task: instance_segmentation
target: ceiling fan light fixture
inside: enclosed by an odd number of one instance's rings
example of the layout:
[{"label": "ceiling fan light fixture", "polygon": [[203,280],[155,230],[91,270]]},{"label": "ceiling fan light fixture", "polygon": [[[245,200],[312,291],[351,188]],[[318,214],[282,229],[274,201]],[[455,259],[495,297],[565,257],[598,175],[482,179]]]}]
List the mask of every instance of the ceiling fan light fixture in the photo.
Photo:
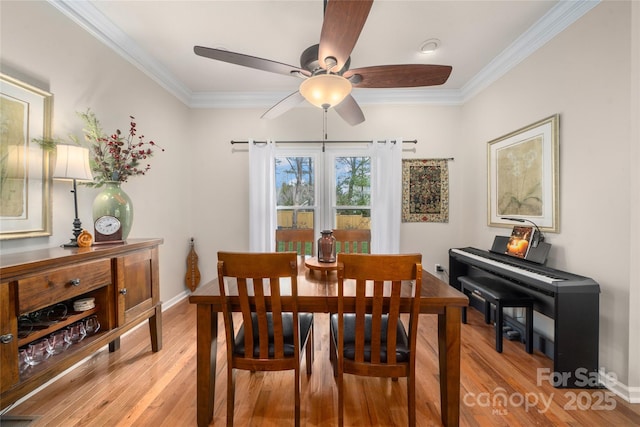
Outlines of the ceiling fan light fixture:
[{"label": "ceiling fan light fixture", "polygon": [[420,53],[425,54],[431,54],[433,53],[437,50],[441,43],[439,39],[432,38],[427,40],[422,43],[419,49]]},{"label": "ceiling fan light fixture", "polygon": [[336,106],[346,98],[350,93],[352,89],[351,83],[345,78],[341,76],[333,74],[319,74],[304,81],[300,86],[299,90],[303,97],[311,104],[320,108],[327,109]]}]

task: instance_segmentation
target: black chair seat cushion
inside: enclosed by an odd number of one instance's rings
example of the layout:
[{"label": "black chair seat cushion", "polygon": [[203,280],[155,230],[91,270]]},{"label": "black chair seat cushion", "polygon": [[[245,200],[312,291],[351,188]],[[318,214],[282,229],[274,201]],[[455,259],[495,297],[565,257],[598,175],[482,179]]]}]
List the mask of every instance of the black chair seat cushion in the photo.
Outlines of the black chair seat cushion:
[{"label": "black chair seat cushion", "polygon": [[[355,331],[356,315],[352,313],[350,314],[344,314],[344,357],[351,360],[355,360]],[[410,352],[409,339],[402,322],[398,322],[397,330],[396,357],[396,362],[409,362]],[[372,323],[372,319],[371,315],[365,315],[365,348],[364,361],[371,362],[371,347],[370,342]],[[386,314],[382,319],[382,338],[380,359],[382,363],[387,363],[387,358],[386,339],[387,333],[388,317]],[[338,325],[338,314],[333,314],[330,320],[331,336],[337,349]]]},{"label": "black chair seat cushion", "polygon": [[[283,313],[282,317],[284,338],[284,350],[285,356],[290,357],[294,356],[293,318],[292,313]],[[313,313],[299,313],[298,317],[300,325],[300,345],[301,349],[305,344],[313,323]],[[244,341],[245,337],[244,328],[244,323],[240,328],[235,338],[234,353],[241,356],[245,356]],[[252,319],[254,343],[253,353],[256,358],[260,356],[257,315],[252,313]],[[269,357],[274,357],[273,326],[272,313],[268,313],[269,345]]]}]

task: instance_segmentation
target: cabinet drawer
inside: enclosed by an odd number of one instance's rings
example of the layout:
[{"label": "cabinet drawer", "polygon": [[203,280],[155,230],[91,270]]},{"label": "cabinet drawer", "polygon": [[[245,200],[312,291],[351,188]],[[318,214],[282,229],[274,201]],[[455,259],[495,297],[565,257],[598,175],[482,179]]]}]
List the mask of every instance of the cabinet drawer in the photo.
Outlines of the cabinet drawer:
[{"label": "cabinet drawer", "polygon": [[24,314],[70,298],[78,296],[111,283],[111,263],[109,259],[84,263],[62,268],[49,270],[36,276],[20,280],[18,289],[19,313]]}]

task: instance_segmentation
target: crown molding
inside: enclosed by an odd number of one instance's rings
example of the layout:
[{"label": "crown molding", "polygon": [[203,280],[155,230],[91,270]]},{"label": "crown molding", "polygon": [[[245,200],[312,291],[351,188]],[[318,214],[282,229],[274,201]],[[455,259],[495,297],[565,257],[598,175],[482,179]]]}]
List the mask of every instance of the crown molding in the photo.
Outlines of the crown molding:
[{"label": "crown molding", "polygon": [[[437,88],[399,89],[360,89],[354,88],[351,94],[360,105],[391,104],[396,105],[419,104],[442,105],[461,105],[462,101],[459,90],[441,89]],[[189,108],[269,108],[291,94],[290,92],[199,92],[193,94],[188,104]]]},{"label": "crown molding", "polygon": [[175,78],[167,68],[138,45],[125,33],[108,19],[89,1],[65,0],[48,0],[49,3],[77,24],[141,71],[188,106],[193,94],[182,82]]},{"label": "crown molding", "polygon": [[[353,95],[361,105],[396,104],[458,105],[465,103],[501,77],[597,5],[602,0],[561,0],[550,10],[460,89],[421,88],[411,89],[368,89],[364,91],[354,88]],[[190,108],[268,108],[285,98],[290,93],[276,92],[193,92],[164,66],[150,55],[110,21],[89,1],[57,0],[47,0],[53,6],[148,76]]]},{"label": "crown molding", "polygon": [[549,41],[584,15],[602,1],[600,0],[564,0],[557,3],[557,4],[488,64],[475,76],[461,88],[461,98],[463,103],[468,101],[540,48]]}]

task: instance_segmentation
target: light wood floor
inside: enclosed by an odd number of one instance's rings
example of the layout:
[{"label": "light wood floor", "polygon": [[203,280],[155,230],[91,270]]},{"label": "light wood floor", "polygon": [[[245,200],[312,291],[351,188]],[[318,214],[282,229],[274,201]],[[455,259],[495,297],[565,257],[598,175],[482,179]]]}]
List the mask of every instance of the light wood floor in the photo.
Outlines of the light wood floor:
[{"label": "light wood floor", "polygon": [[[195,354],[196,350],[195,307],[184,300],[164,313],[164,348],[158,353],[151,353],[148,327],[140,328],[122,339],[120,350],[114,353],[102,350],[82,365],[7,413],[11,416],[36,415],[40,417],[30,426],[196,426]],[[462,326],[461,426],[640,426],[640,405],[628,404],[605,389],[591,390],[555,389],[546,382],[537,386],[537,368],[552,368],[551,360],[539,354],[528,355],[521,344],[505,341],[503,354],[495,353],[493,330],[476,310],[469,310],[469,324]],[[267,426],[293,425],[293,372],[249,374],[239,371],[236,382],[236,425]],[[405,379],[395,382],[370,378],[364,379],[346,375],[345,425],[375,425],[382,426],[407,425]],[[337,424],[337,395],[327,352],[328,320],[327,315],[317,315],[315,322],[315,358],[312,376],[302,378],[302,425],[329,426]],[[436,316],[423,315],[420,319],[417,384],[418,426],[440,425]],[[226,386],[225,345],[219,345],[214,421],[215,425],[224,425],[226,418]],[[224,340],[224,328],[220,327],[220,339]],[[532,403],[528,408],[522,400]],[[495,399],[502,396],[507,400]]]}]

